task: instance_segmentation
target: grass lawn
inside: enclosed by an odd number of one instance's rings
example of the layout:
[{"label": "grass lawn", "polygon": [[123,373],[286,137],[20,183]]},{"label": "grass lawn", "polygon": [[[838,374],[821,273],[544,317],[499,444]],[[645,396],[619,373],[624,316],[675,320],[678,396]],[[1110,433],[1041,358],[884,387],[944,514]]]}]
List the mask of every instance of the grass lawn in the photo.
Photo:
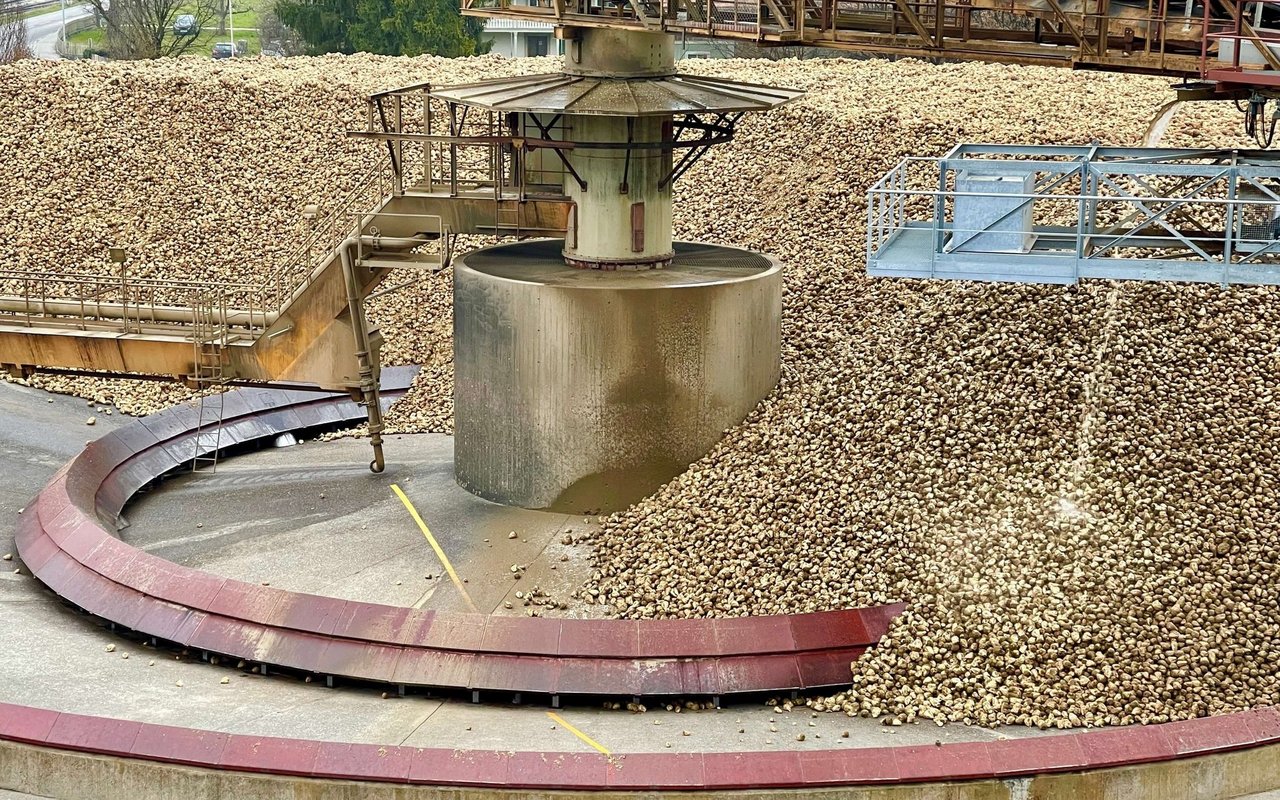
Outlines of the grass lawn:
[{"label": "grass lawn", "polygon": [[[59,3],[55,3],[44,5],[25,11],[18,16],[19,19],[25,19],[59,10]],[[68,5],[68,11],[73,6]]]},{"label": "grass lawn", "polygon": [[101,29],[91,28],[73,34],[68,37],[68,44],[91,46],[97,48],[103,47],[105,43],[105,31]]},{"label": "grass lawn", "polygon": [[[51,4],[44,5],[25,11],[18,16],[18,19],[22,20],[51,13],[55,13],[60,11],[60,7],[59,3],[55,2]],[[67,0],[66,7],[66,12],[69,14],[76,9],[80,8],[82,4],[79,0]]]},{"label": "grass lawn", "polygon": [[247,55],[258,55],[261,50],[260,36],[257,30],[260,9],[273,0],[233,0],[233,13],[226,33],[219,35],[215,34],[218,24],[218,19],[214,19],[207,23],[193,45],[184,55],[211,56],[213,45],[218,42],[232,42],[231,25],[234,24],[234,41],[245,40],[248,46]]}]

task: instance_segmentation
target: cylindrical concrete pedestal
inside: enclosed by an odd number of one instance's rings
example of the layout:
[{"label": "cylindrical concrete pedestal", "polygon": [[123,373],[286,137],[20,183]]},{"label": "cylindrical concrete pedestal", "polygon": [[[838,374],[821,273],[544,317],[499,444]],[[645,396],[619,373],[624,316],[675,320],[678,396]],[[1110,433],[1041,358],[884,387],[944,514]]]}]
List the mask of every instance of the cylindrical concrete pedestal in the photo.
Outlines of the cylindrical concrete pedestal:
[{"label": "cylindrical concrete pedestal", "polygon": [[635,272],[572,269],[562,259],[563,240],[543,240],[485,248],[454,259],[456,476],[460,484],[477,495],[504,504],[577,513],[619,510],[647,495],[711,449],[728,427],[740,422],[775,385],[780,373],[781,265],[767,256],[735,248],[677,242],[670,268]]}]

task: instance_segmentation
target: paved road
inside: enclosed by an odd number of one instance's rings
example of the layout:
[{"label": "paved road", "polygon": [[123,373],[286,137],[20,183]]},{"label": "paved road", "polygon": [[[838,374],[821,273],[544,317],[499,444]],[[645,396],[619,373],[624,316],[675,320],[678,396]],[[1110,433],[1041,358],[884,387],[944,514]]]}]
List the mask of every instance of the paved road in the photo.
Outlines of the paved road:
[{"label": "paved road", "polygon": [[[61,11],[56,8],[51,12],[27,18],[26,23],[27,41],[38,58],[53,60],[59,60],[55,45],[58,40],[62,17]],[[91,11],[86,5],[66,8],[66,22],[70,22],[91,16]]]}]

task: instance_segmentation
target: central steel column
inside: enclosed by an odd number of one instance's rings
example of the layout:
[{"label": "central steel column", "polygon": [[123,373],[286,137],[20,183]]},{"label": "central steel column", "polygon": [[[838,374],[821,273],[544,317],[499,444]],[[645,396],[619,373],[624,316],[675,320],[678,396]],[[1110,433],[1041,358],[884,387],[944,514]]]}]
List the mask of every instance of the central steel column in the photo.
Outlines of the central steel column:
[{"label": "central steel column", "polygon": [[[576,202],[576,222],[564,249],[565,260],[573,266],[604,269],[661,267],[669,263],[672,255],[672,201],[670,185],[659,189],[659,183],[671,173],[672,153],[669,149],[627,149],[626,144],[670,141],[672,116],[637,116],[633,117],[566,114],[567,138],[586,144],[573,150],[573,164],[586,188],[570,175],[565,178],[565,193]],[[577,38],[569,41],[565,57],[565,74],[589,77],[620,79],[616,90],[634,94],[648,89],[644,79],[674,75],[674,39],[668,34],[580,28]],[[615,148],[592,148],[597,143],[622,145]]]}]

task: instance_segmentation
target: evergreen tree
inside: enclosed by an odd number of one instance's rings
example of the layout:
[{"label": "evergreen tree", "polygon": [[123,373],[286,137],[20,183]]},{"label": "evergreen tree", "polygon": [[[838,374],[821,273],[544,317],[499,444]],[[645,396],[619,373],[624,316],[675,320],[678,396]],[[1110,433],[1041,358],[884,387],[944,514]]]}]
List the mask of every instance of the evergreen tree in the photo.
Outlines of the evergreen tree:
[{"label": "evergreen tree", "polygon": [[306,41],[310,52],[316,54],[330,52],[351,53],[359,51],[391,55],[419,55],[464,56],[487,52],[488,44],[479,42],[484,20],[461,16],[457,0],[279,0],[276,7],[279,18]]}]

